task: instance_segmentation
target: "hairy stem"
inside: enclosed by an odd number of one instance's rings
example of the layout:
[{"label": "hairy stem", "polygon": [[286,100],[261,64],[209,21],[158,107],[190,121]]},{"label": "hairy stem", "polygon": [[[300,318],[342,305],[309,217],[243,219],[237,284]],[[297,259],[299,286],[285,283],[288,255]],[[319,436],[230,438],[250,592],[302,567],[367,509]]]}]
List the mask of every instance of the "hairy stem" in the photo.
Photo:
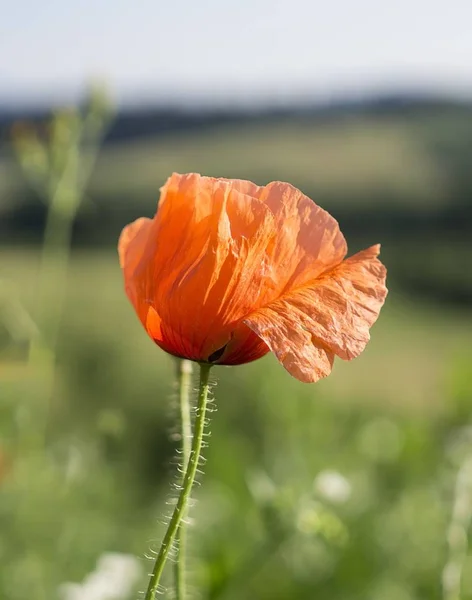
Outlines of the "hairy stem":
[{"label": "hairy stem", "polygon": [[[191,448],[191,433],[190,400],[190,394],[192,370],[192,361],[185,360],[179,360],[178,367],[179,395],[180,423],[181,431],[181,466],[183,474],[188,464]],[[174,569],[174,574],[176,594],[176,600],[185,600],[186,594],[185,571],[186,546],[185,515],[184,513],[176,535],[177,552],[178,553]],[[183,486],[183,478],[181,483]]]},{"label": "hairy stem", "polygon": [[148,588],[144,600],[155,600],[163,570],[169,553],[174,542],[181,522],[186,513],[191,492],[197,471],[202,449],[208,399],[210,364],[200,364],[200,379],[197,410],[192,443],[188,462],[183,481],[182,488],[159,551],[150,579]]}]

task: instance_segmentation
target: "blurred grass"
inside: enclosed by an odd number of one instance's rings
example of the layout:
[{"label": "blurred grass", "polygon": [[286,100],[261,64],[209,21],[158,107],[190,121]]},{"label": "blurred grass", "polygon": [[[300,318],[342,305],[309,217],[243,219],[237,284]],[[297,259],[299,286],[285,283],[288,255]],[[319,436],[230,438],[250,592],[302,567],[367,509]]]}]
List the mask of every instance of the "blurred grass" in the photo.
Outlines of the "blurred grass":
[{"label": "blurred grass", "polygon": [[[102,152],[90,188],[90,195],[109,199],[151,193],[156,197],[156,190],[171,171],[185,172],[194,171],[216,176],[243,177],[264,183],[272,179],[290,181],[311,192],[328,193],[348,201],[350,196],[366,193],[366,201],[373,201],[370,192],[389,189],[393,197],[414,199],[426,209],[442,201],[447,183],[446,173],[430,153],[430,144],[454,130],[463,136],[468,131],[467,120],[463,115],[434,113],[413,119],[399,115],[391,116],[359,115],[324,123],[309,118],[281,119],[275,123],[228,125],[201,132],[178,133],[158,138],[106,146]],[[0,197],[5,203],[23,187],[16,167],[5,153],[0,163]]]},{"label": "blurred grass", "polygon": [[[271,356],[244,367],[215,369],[217,411],[212,418],[212,435],[203,487],[197,490],[196,527],[191,530],[192,581],[209,599],[250,597],[265,600],[309,599],[313,598],[439,600],[440,571],[446,559],[445,533],[449,516],[454,463],[450,448],[471,416],[472,380],[470,375],[472,314],[418,302],[393,288],[364,355],[350,363],[337,362],[332,376],[312,387],[292,379]],[[155,520],[162,514],[175,447],[168,437],[174,421],[172,410],[172,361],[148,340],[125,297],[115,252],[105,251],[75,251],[70,265],[65,313],[58,346],[58,370],[48,438],[53,452],[74,472],[66,495],[57,494],[61,481],[40,462],[24,462],[14,455],[15,424],[8,420],[26,402],[33,402],[41,383],[41,373],[26,374],[17,358],[4,353],[0,369],[3,410],[0,416],[0,441],[11,465],[2,487],[4,496],[0,506],[3,542],[0,589],[7,600],[23,600],[29,587],[42,580],[44,588],[35,598],[50,598],[54,585],[66,580],[81,581],[103,551],[131,552],[141,556],[160,536]],[[33,311],[37,292],[38,252],[0,248],[0,276],[14,287],[25,308]],[[353,490],[350,500],[339,508],[313,494],[314,475],[327,468],[343,472]],[[28,468],[31,499],[11,521],[15,476]],[[249,481],[254,480],[264,487],[264,477],[272,481],[267,498],[254,496]],[[313,529],[300,528],[302,522],[313,523]]]},{"label": "blurred grass", "polygon": [[[304,385],[291,378],[272,356],[242,367],[214,369],[216,406],[203,486],[197,489],[196,524],[191,533],[192,583],[207,600],[253,598],[257,600],[440,600],[441,570],[447,560],[446,532],[451,512],[455,475],[461,462],[472,453],[471,417],[472,397],[472,315],[467,294],[472,288],[472,247],[467,227],[470,125],[464,115],[447,112],[441,115],[353,116],[326,123],[303,118],[267,124],[219,127],[211,130],[105,146],[92,179],[87,203],[78,218],[76,235],[96,249],[74,249],[67,279],[65,309],[58,341],[57,368],[44,453],[26,454],[19,442],[28,411],[40,412],[44,373],[26,369],[27,340],[0,325],[0,598],[7,600],[50,600],[63,580],[81,581],[104,552],[117,551],[141,555],[157,545],[163,528],[155,521],[162,516],[175,466],[173,360],[155,347],[145,334],[125,296],[114,245],[122,223],[134,217],[153,214],[160,186],[171,171],[197,171],[214,176],[247,177],[262,184],[271,179],[287,180],[299,186],[338,216],[353,251],[381,240],[382,256],[388,267],[390,293],[366,351],[352,363],[337,361],[332,376],[316,385]],[[41,230],[37,200],[27,194],[18,169],[6,148],[0,150],[0,224],[8,234],[17,214],[20,234],[16,246],[0,245],[0,285],[8,284],[8,326],[15,302],[22,319],[37,312],[39,249],[21,244],[27,239],[25,222]],[[314,487],[315,476],[328,468],[345,476],[351,495],[338,505]],[[462,600],[472,596],[472,580],[466,568]]]},{"label": "blurred grass", "polygon": [[[339,193],[348,190],[355,192],[388,187],[399,194],[412,193],[420,199],[432,201],[440,195],[440,178],[414,130],[407,125],[390,120],[358,119],[353,121],[324,127],[314,123],[282,123],[277,126],[267,125],[227,126],[206,134],[183,134],[167,139],[129,144],[121,148],[117,147],[103,153],[91,189],[100,195],[109,196],[139,190],[153,189],[173,171],[184,172],[195,171],[216,176],[241,177],[241,172],[249,180],[266,182],[272,180],[296,181],[300,187],[321,192]],[[131,172],[140,174],[136,179],[130,177]]]},{"label": "blurred grass", "polygon": [[[114,244],[121,228],[132,219],[154,213],[160,187],[172,171],[188,172],[195,171],[208,175],[247,178],[262,184],[272,180],[284,180],[293,183],[337,218],[350,243],[351,251],[378,241],[382,242],[383,254],[397,283],[405,290],[444,300],[467,305],[472,297],[472,273],[468,266],[472,257],[472,230],[471,207],[472,181],[470,169],[472,130],[469,110],[426,109],[411,114],[407,111],[390,114],[361,113],[324,121],[306,116],[280,118],[273,122],[253,122],[169,133],[165,135],[104,144],[74,228],[75,245],[109,247]],[[5,147],[0,153],[0,236],[5,236],[5,243],[37,243],[44,215],[38,201],[26,188],[19,169]]]},{"label": "blurred grass", "polygon": [[[391,405],[432,410],[440,409],[444,382],[455,359],[472,351],[470,344],[472,337],[472,315],[466,310],[460,311],[431,304],[421,303],[394,289],[390,294],[381,318],[373,331],[373,339],[362,356],[353,363],[336,362],[336,375],[317,385],[329,397],[342,397],[343,393],[360,399],[364,402],[375,401],[380,396]],[[148,370],[155,361],[167,361],[165,355],[154,348],[143,332],[123,292],[122,277],[114,251],[76,251],[73,256],[67,287],[66,316],[62,325],[61,343],[63,351],[88,343],[109,347],[112,354],[126,360],[132,359]],[[38,257],[34,252],[0,249],[1,276],[13,283],[25,306],[34,310]],[[265,359],[264,369],[278,368],[274,360]],[[240,369],[259,369],[260,362]],[[290,379],[292,385],[298,388],[297,382]]]}]

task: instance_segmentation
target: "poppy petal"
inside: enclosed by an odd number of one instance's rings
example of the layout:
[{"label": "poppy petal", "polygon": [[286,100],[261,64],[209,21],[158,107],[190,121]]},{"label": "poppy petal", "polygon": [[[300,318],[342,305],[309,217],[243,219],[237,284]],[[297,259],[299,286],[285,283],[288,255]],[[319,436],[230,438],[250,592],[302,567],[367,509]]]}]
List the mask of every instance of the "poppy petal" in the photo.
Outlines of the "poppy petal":
[{"label": "poppy petal", "polygon": [[152,220],[147,218],[140,218],[135,221],[124,228],[120,236],[118,244],[118,250],[120,263],[124,276],[126,293],[134,306],[137,313],[142,323],[146,326],[147,314],[149,304],[142,298],[136,285],[136,280],[134,276],[137,267],[142,259],[142,255],[147,242],[152,223]]},{"label": "poppy petal", "polygon": [[369,338],[369,327],[375,322],[386,295],[384,266],[376,259],[380,247],[374,246],[343,262],[348,247],[336,220],[290,184],[279,182],[260,187],[248,181],[209,178],[194,174],[181,175],[173,173],[162,189],[158,209],[153,219],[140,219],[124,229],[119,242],[120,263],[124,274],[126,291],[150,337],[168,353],[191,359],[226,364],[240,364],[259,358],[271,350],[293,375],[303,381],[315,381],[329,374],[335,355],[348,360],[361,353]]},{"label": "poppy petal", "polygon": [[152,222],[150,218],[141,217],[125,227],[122,231],[118,243],[118,249],[120,266],[129,272],[130,266],[133,270],[140,259],[143,248],[147,240],[147,233]]},{"label": "poppy petal", "polygon": [[329,374],[335,354],[346,361],[356,357],[363,351],[370,337],[369,329],[376,320],[387,293],[385,285],[386,269],[377,258],[381,246],[376,245],[353,256],[311,283],[288,292],[273,302],[249,315],[244,321],[269,347],[289,372],[302,381],[313,382]]},{"label": "poppy petal", "polygon": [[147,298],[161,319],[162,342],[175,354],[203,361],[228,343],[235,326],[256,304],[263,288],[268,251],[276,232],[272,213],[262,202],[237,190],[228,181],[202,177],[195,174],[181,176],[174,174],[163,188],[160,205],[152,226],[141,261],[134,273],[140,296]]},{"label": "poppy petal", "polygon": [[236,365],[251,362],[267,354],[270,350],[266,343],[247,326],[243,323],[239,323],[233,332],[230,340],[226,346],[223,354],[216,362],[223,365]]},{"label": "poppy petal", "polygon": [[288,183],[280,182],[273,182],[261,189],[260,198],[270,209],[274,215],[277,235],[272,257],[278,289],[278,295],[312,280],[341,263],[347,252],[346,241],[340,230],[338,222],[327,212],[316,204],[299,190]]}]

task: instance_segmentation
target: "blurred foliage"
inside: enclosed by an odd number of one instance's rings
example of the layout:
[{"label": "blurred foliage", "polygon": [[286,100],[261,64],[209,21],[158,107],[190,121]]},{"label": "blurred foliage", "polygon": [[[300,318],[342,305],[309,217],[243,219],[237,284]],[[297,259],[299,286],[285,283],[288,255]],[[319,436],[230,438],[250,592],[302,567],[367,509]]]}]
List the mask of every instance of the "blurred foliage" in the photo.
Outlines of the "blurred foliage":
[{"label": "blurred foliage", "polygon": [[[164,109],[151,114],[138,110],[119,115],[107,136],[91,180],[86,202],[81,207],[74,228],[74,242],[83,246],[112,245],[121,227],[138,216],[154,214],[159,188],[172,171],[185,172],[194,171],[216,176],[247,178],[262,184],[274,179],[292,182],[338,218],[354,252],[366,242],[382,241],[384,257],[392,269],[397,284],[416,294],[456,303],[469,304],[472,300],[472,279],[468,265],[471,259],[472,215],[472,172],[470,168],[472,141],[472,106],[468,104],[442,104],[425,102],[378,107],[359,104],[331,113],[320,109],[287,111],[279,115],[228,114],[219,117],[205,111],[169,115]],[[8,149],[0,142],[0,236],[12,242],[37,242],[42,233],[44,211],[27,189]],[[38,154],[38,169],[43,160]]]},{"label": "blurred foliage", "polygon": [[[73,208],[75,247],[61,277],[44,276],[38,242],[48,211],[37,199],[51,163],[60,173],[77,117],[85,110],[58,114],[52,127],[21,125],[15,139],[34,194],[29,192],[9,150],[0,150],[0,598],[7,600],[56,599],[63,583],[89,581],[110,552],[143,557],[139,590],[147,588],[148,556],[160,543],[175,467],[176,442],[171,435],[177,418],[173,363],[145,335],[124,294],[115,245],[122,224],[135,217],[154,212],[159,186],[171,171],[197,171],[220,176],[250,177],[260,183],[276,178],[292,181],[335,214],[354,249],[381,240],[391,291],[366,352],[352,363],[337,362],[331,376],[313,387],[295,381],[270,357],[243,367],[213,369],[215,404],[203,486],[196,488],[189,542],[190,580],[196,596],[210,600],[252,598],[259,600],[451,600],[458,568],[462,570],[462,600],[472,597],[472,551],[468,550],[472,394],[471,231],[470,111],[439,108],[429,111],[358,114],[323,122],[307,116],[206,128],[107,144],[92,173],[98,147],[96,121],[81,148],[85,175],[91,175],[89,190]],[[56,320],[58,327],[54,348],[54,379],[39,362],[27,363],[29,342]],[[107,121],[109,108],[100,93],[94,100]],[[39,298],[49,298],[40,319],[36,319]],[[51,152],[50,139],[66,144],[58,153]],[[64,294],[58,317],[56,294]]]},{"label": "blurred foliage", "polygon": [[[313,598],[434,600],[441,598],[441,572],[448,559],[447,533],[452,511],[456,472],[472,450],[464,425],[469,421],[472,398],[471,351],[472,319],[469,313],[411,303],[393,291],[365,354],[352,363],[338,362],[331,377],[312,387],[293,380],[271,357],[243,367],[215,369],[215,408],[206,470],[192,515],[195,524],[190,530],[191,585],[205,598],[309,599]],[[104,552],[122,552],[143,556],[158,545],[163,528],[156,520],[164,516],[174,469],[175,444],[168,435],[175,424],[173,362],[152,344],[140,327],[122,292],[121,274],[114,253],[84,252],[72,255],[64,319],[58,342],[58,369],[49,426],[47,453],[27,457],[16,450],[21,419],[19,398],[34,403],[41,381],[41,373],[28,373],[12,359],[2,361],[0,435],[4,465],[0,499],[1,542],[0,598],[23,600],[34,586],[36,599],[52,598],[55,587],[64,581],[81,581]],[[34,306],[38,260],[32,252],[0,251],[1,274],[13,283],[26,310]],[[464,577],[464,599],[472,594],[472,581]],[[18,489],[26,469],[28,487]]]}]

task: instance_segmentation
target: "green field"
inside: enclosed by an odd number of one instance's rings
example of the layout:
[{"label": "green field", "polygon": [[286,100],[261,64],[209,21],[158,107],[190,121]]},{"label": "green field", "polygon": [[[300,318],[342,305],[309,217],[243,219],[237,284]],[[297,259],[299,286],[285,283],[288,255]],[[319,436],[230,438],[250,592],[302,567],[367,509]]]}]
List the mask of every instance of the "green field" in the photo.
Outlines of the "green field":
[{"label": "green field", "polygon": [[[177,463],[175,362],[147,338],[125,295],[115,245],[122,226],[137,216],[154,214],[159,188],[172,171],[252,179],[261,185],[272,179],[291,181],[334,214],[346,234],[351,252],[381,241],[390,292],[366,351],[353,362],[336,361],[331,377],[312,386],[291,378],[271,355],[247,366],[213,368],[214,400],[206,465],[192,510],[189,581],[201,600],[465,600],[472,597],[472,551],[468,551],[468,522],[472,500],[472,436],[470,426],[472,399],[472,278],[470,141],[472,136],[468,111],[431,111],[419,114],[360,115],[325,122],[302,118],[228,126],[104,146],[76,219],[72,253],[63,278],[59,275],[66,252],[49,255],[48,269],[40,280],[39,269],[45,207],[23,179],[10,147],[0,148],[0,600],[54,600],[62,582],[83,582],[107,551],[139,556],[142,570],[135,592],[145,590],[150,566],[144,557],[159,546]],[[441,589],[445,566],[446,582],[462,567],[462,596]],[[51,338],[63,300],[55,354],[40,340]],[[172,588],[170,567],[164,582]]]},{"label": "green field", "polygon": [[[403,208],[411,208],[411,197],[426,210],[433,209],[442,203],[450,182],[451,163],[465,153],[472,135],[469,112],[426,110],[423,115],[411,117],[400,114],[391,116],[355,115],[324,123],[311,118],[281,119],[274,123],[258,124],[225,125],[206,131],[186,132],[107,146],[101,153],[89,190],[90,196],[113,202],[117,198],[128,203],[134,198],[156,198],[156,191],[170,172],[199,172],[215,176],[246,178],[263,183],[273,180],[289,181],[310,192],[345,200],[364,195],[366,202],[372,202],[372,194],[387,191],[392,198],[404,199]],[[0,207],[25,190],[21,175],[6,147],[0,153]],[[445,161],[439,150],[448,152],[450,161]]]},{"label": "green field", "polygon": [[[291,378],[270,356],[245,367],[215,369],[215,405],[204,485],[197,492],[196,524],[192,529],[193,582],[205,592],[203,597],[279,599],[316,598],[414,600],[439,598],[441,570],[446,560],[446,530],[451,510],[454,470],[460,457],[471,450],[464,427],[472,392],[471,362],[472,315],[417,302],[393,288],[366,352],[352,363],[337,362],[332,376],[316,385],[304,385]],[[124,295],[115,252],[75,252],[67,281],[66,307],[59,340],[58,369],[48,431],[52,449],[66,465],[75,455],[79,466],[66,487],[41,458],[17,458],[2,485],[2,532],[0,584],[3,598],[23,600],[33,585],[38,592],[34,599],[51,598],[52,588],[63,580],[81,581],[102,552],[112,550],[143,555],[162,530],[155,521],[162,516],[171,472],[168,463],[174,452],[170,437],[173,421],[172,361],[147,339]],[[2,446],[14,457],[16,425],[11,418],[41,394],[42,373],[27,373],[21,362],[21,348],[4,343],[2,364]],[[37,287],[38,252],[1,249],[0,276],[24,307],[34,315]],[[338,471],[348,479],[352,490],[350,498],[341,506],[313,492],[314,476],[326,469]],[[19,501],[13,522],[7,508]],[[466,593],[472,594],[472,581],[465,580]],[[20,503],[26,488],[31,502]]]},{"label": "green field", "polygon": [[[353,363],[337,362],[334,376],[314,386],[327,397],[340,399],[347,394],[365,402],[380,402],[384,405],[426,409],[429,413],[444,406],[444,385],[456,361],[471,352],[472,318],[468,310],[459,311],[421,302],[394,288],[390,292],[382,317],[373,330],[373,339],[363,355]],[[61,339],[65,352],[89,343],[111,348],[112,356],[127,362],[131,360],[152,370],[154,364],[168,361],[164,354],[154,347],[143,332],[124,294],[121,274],[115,253],[110,251],[81,251],[74,254],[68,280],[66,312],[62,326]],[[39,252],[2,249],[0,253],[1,278],[11,283],[26,308],[34,314],[34,302],[37,291],[35,280],[39,261]],[[259,363],[236,369],[236,374],[280,369],[275,360],[266,358]],[[294,393],[306,388],[283,373]],[[152,385],[152,373],[148,373],[148,384]],[[121,365],[115,365],[116,371],[121,371]],[[133,374],[134,368],[129,368],[129,374]]]}]

